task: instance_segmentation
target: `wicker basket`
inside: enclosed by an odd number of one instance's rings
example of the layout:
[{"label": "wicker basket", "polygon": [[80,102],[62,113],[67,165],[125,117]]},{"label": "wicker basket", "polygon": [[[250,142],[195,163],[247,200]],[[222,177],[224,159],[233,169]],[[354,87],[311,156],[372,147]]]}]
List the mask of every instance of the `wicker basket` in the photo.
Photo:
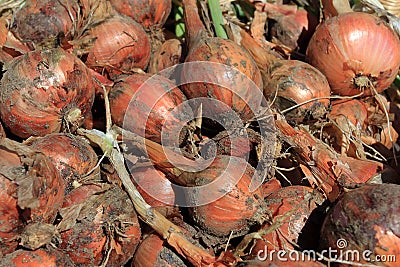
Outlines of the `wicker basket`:
[{"label": "wicker basket", "polygon": [[379,0],[385,8],[388,11],[394,15],[397,15],[395,16],[400,17],[400,1],[398,0]]}]

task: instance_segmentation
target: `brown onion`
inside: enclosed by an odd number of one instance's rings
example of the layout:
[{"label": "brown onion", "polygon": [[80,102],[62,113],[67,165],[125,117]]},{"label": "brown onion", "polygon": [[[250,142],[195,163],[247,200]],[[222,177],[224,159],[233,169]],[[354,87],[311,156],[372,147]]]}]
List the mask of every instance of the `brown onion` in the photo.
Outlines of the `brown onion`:
[{"label": "brown onion", "polygon": [[147,29],[151,28],[155,28],[159,29],[163,26],[167,19],[171,11],[172,5],[172,1],[170,0],[113,0],[109,0],[116,11],[120,13],[128,16],[133,18],[137,22]]},{"label": "brown onion", "polygon": [[263,76],[264,86],[264,95],[272,101],[279,110],[283,111],[297,104],[303,104],[285,114],[287,119],[301,122],[305,119],[314,118],[319,118],[325,114],[329,104],[330,88],[326,77],[316,68],[304,62],[293,60],[282,60],[278,58],[270,51],[263,48],[245,31],[241,31],[241,38],[240,43],[254,58],[261,70]]},{"label": "brown onion", "polygon": [[[269,195],[266,199],[267,206],[273,217],[272,221],[263,225],[261,229],[268,230],[273,223],[278,223],[279,227],[275,231],[262,235],[262,239],[257,240],[252,250],[252,254],[257,255],[258,251],[268,249],[268,251],[275,250],[294,250],[293,243],[299,244],[299,235],[308,235],[313,234],[305,232],[304,228],[307,221],[313,210],[317,208],[318,200],[312,197],[313,189],[305,186],[296,185],[285,187]],[[280,222],[276,222],[287,215],[289,215]],[[314,237],[314,241],[318,241]]]},{"label": "brown onion", "polygon": [[83,139],[72,134],[54,133],[32,140],[28,140],[27,144],[34,149],[40,151],[50,158],[50,159],[57,169],[64,180],[67,192],[73,188],[73,182],[75,181],[82,182],[82,178],[89,174],[89,172],[93,170],[97,164],[97,155],[93,148]]},{"label": "brown onion", "polygon": [[[183,0],[187,41],[189,51],[184,63],[193,62],[197,64],[186,64],[182,70],[182,90],[188,98],[208,97],[222,102],[239,115],[240,119],[246,121],[254,117],[254,113],[260,104],[262,99],[258,93],[259,88],[262,88],[262,80],[260,72],[255,62],[247,52],[233,41],[216,37],[209,37],[207,32],[199,16],[196,0]],[[206,102],[211,104],[203,103],[203,110],[209,110],[218,114],[225,111],[219,106],[217,106],[211,102]],[[218,64],[206,64],[208,63],[220,63]],[[201,63],[201,61],[206,61],[206,63]]]},{"label": "brown onion", "polygon": [[[389,256],[399,259],[400,255],[400,226],[399,222],[400,218],[400,186],[393,184],[377,184],[373,185],[366,185],[348,192],[343,195],[329,212],[323,224],[320,245],[321,249],[334,249],[338,250],[337,255],[345,255],[346,251],[358,251],[360,260],[356,263],[364,263],[371,264],[365,257],[375,261],[386,257],[387,260]],[[394,260],[384,262],[385,266],[399,266]],[[347,266],[349,265],[340,263],[336,266]],[[364,253],[367,251],[371,253]]]},{"label": "brown onion", "polygon": [[[243,166],[244,170],[239,168],[240,164],[234,164],[237,168],[233,170],[227,166],[239,158],[223,155],[218,155],[211,164],[206,169],[196,172],[185,172],[177,178],[179,183],[191,186],[201,186],[209,184],[216,181],[216,184],[211,185],[212,188],[201,188],[188,192],[185,196],[190,203],[197,204],[189,208],[189,210],[195,223],[203,229],[207,233],[222,237],[227,236],[232,232],[232,236],[237,236],[246,233],[250,228],[254,224],[260,219],[260,215],[263,211],[263,197],[261,188],[258,188],[251,192],[249,188],[254,174],[254,168],[247,163]],[[235,180],[237,175],[241,175],[235,185]],[[223,196],[218,195],[222,190]],[[243,160],[236,161],[242,163]],[[223,188],[215,189],[222,186]]]},{"label": "brown onion", "polygon": [[143,74],[137,73],[126,77],[122,78],[115,83],[111,90],[109,95],[111,111],[113,122],[120,126],[137,134],[141,135],[145,134],[145,137],[156,142],[161,143],[161,132],[163,126],[169,128],[186,123],[185,119],[180,117],[190,116],[190,114],[182,114],[170,113],[174,116],[169,116],[168,112],[171,111],[186,100],[185,96],[173,82],[162,76],[152,76],[148,74]]},{"label": "brown onion", "polygon": [[38,45],[43,46],[55,47],[62,38],[69,35],[70,39],[76,26],[76,21],[78,16],[79,8],[77,1],[67,0],[28,0],[23,7],[16,12],[12,29],[15,35],[24,43],[28,42],[31,48],[37,47]]},{"label": "brown onion", "polygon": [[17,267],[62,267],[73,267],[75,266],[69,257],[65,254],[59,250],[50,247],[48,248],[40,248],[33,251],[20,249],[12,253],[7,255],[3,258],[0,258],[0,266]]},{"label": "brown onion", "polygon": [[[148,73],[158,73],[167,68],[169,76],[174,69],[168,69],[173,66],[182,62],[183,58],[183,43],[178,39],[169,39],[164,42],[154,54],[150,61],[148,69]],[[166,72],[162,72],[162,76],[167,76],[163,74]]]},{"label": "brown onion", "polygon": [[317,68],[327,77],[333,93],[341,95],[357,95],[363,93],[363,95],[370,95],[381,92],[387,88],[394,80],[397,74],[400,64],[400,40],[387,24],[379,18],[373,15],[361,12],[348,12],[331,18],[322,23],[316,30],[310,41],[306,52],[309,63]]},{"label": "brown onion", "polygon": [[132,181],[136,184],[139,192],[142,196],[146,203],[153,207],[165,216],[174,215],[172,214],[178,213],[178,207],[173,206],[175,199],[175,192],[172,186],[170,181],[163,172],[152,167],[146,167],[142,168],[135,168],[130,170],[131,177]]},{"label": "brown onion", "polygon": [[[270,33],[272,37],[277,39],[283,44],[289,47],[293,51],[297,50],[304,54],[307,47],[308,43],[312,36],[318,23],[318,19],[313,13],[308,11],[304,9],[298,9],[294,12],[289,14],[282,14],[270,16],[270,13],[268,16],[272,18],[276,22],[272,22],[270,28],[271,28]],[[281,5],[277,5],[278,8]]]},{"label": "brown onion", "polygon": [[[86,266],[100,265],[102,263],[107,263],[107,266],[123,266],[133,254],[141,237],[141,231],[136,212],[128,196],[122,189],[117,186],[113,186],[89,184],[90,185],[83,185],[73,190],[68,194],[60,212],[62,219],[58,226],[61,233],[62,242],[59,247],[70,256],[71,260],[77,265]],[[108,258],[106,256],[109,251],[111,251]]]},{"label": "brown onion", "polygon": [[168,267],[182,266],[183,267],[188,265],[170,248],[166,246],[165,241],[158,236],[154,234],[150,234],[143,239],[139,245],[134,255],[131,267],[155,267],[159,266]]},{"label": "brown onion", "polygon": [[43,136],[47,134],[64,130],[72,130],[81,125],[91,109],[94,98],[94,88],[92,78],[86,66],[75,56],[60,49],[40,50],[29,52],[17,58],[8,65],[1,81],[0,90],[0,112],[1,118],[7,128],[14,134],[22,138],[26,138],[30,136]]},{"label": "brown onion", "polygon": [[300,121],[311,118],[319,118],[326,114],[330,101],[328,98],[330,95],[330,88],[327,80],[325,77],[319,70],[308,64],[297,60],[286,60],[275,63],[271,68],[271,72],[269,82],[264,88],[264,94],[272,100],[276,97],[274,104],[278,109],[282,111],[297,104],[307,103],[285,114],[286,119]]},{"label": "brown onion", "polygon": [[144,69],[147,67],[150,57],[150,42],[148,37],[142,26],[130,18],[120,15],[115,15],[97,24],[91,25],[80,39],[75,40],[76,45],[75,49],[85,58],[86,65],[100,73],[107,72],[112,79],[117,75],[129,72],[136,68]]},{"label": "brown onion", "polygon": [[54,220],[57,210],[61,207],[64,195],[64,185],[61,178],[55,168],[47,157],[30,149],[26,146],[4,138],[0,140],[0,201],[2,204],[0,206],[0,238],[2,241],[0,244],[0,255],[8,253],[14,250],[18,243],[17,237],[24,222],[38,221],[51,222]]}]

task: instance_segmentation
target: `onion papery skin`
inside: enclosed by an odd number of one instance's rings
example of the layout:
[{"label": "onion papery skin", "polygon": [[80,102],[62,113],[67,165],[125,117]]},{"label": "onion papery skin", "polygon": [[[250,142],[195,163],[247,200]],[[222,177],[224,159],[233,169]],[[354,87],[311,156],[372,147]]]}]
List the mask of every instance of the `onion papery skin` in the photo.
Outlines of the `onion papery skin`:
[{"label": "onion papery skin", "polygon": [[313,118],[316,119],[321,117],[326,114],[330,102],[329,97],[331,93],[329,84],[325,76],[319,70],[307,63],[296,60],[277,61],[271,68],[269,81],[264,87],[264,95],[272,100],[275,99],[274,104],[281,111],[297,104],[300,104],[313,99],[315,100],[307,103],[285,114],[286,119],[301,122],[305,119]]},{"label": "onion papery skin", "polygon": [[28,145],[34,149],[40,151],[50,158],[50,159],[57,169],[60,175],[63,179],[66,187],[66,192],[70,191],[73,187],[73,182],[78,181],[85,177],[88,173],[94,169],[97,164],[97,155],[93,148],[83,139],[74,135],[66,133],[54,133],[27,142]]},{"label": "onion papery skin", "polygon": [[[17,205],[17,196],[18,185],[1,174],[0,175],[0,202],[2,203],[0,206],[0,240],[2,241],[0,244],[0,257],[15,250],[18,244],[18,236],[23,226],[23,222],[19,218],[19,213]],[[2,166],[17,166],[20,164],[20,160],[17,154],[11,152],[4,149],[5,148],[0,148],[0,160]]]},{"label": "onion papery skin", "polygon": [[0,115],[5,126],[15,135],[22,138],[33,136],[40,136],[64,130],[72,130],[81,125],[91,109],[94,99],[94,88],[92,78],[86,66],[75,56],[59,48],[55,49],[38,50],[27,53],[17,58],[7,66],[0,85]]},{"label": "onion papery skin", "polygon": [[116,78],[116,76],[122,73],[129,73],[135,68],[145,69],[149,63],[151,50],[149,38],[141,25],[136,22],[132,19],[128,17],[120,15],[115,15],[103,21],[102,23],[93,25],[93,27],[89,28],[81,40],[76,40],[77,45],[81,42],[82,49],[89,45],[87,51],[80,52],[87,55],[85,62],[88,67],[93,69],[100,73],[106,72],[112,78]]},{"label": "onion papery skin", "polygon": [[0,139],[4,138],[5,136],[6,138],[6,135],[3,127],[1,121],[0,122]]},{"label": "onion papery skin", "polygon": [[120,13],[128,16],[132,18],[146,29],[154,28],[159,29],[164,25],[171,11],[172,5],[172,0],[109,0],[112,5],[116,11]]},{"label": "onion papery skin", "polygon": [[[268,251],[276,250],[293,250],[294,248],[292,244],[298,242],[299,235],[301,234],[306,223],[313,210],[317,208],[315,199],[305,200],[307,194],[312,194],[313,189],[309,187],[297,185],[284,187],[271,194],[265,199],[267,206],[273,217],[272,222],[292,211],[292,215],[283,220],[279,228],[272,232],[262,236],[263,239],[258,239],[252,251],[256,256],[258,251],[268,248]],[[269,223],[262,225],[262,229],[267,229],[272,225]]]},{"label": "onion papery skin", "polygon": [[[366,251],[372,252],[368,256],[371,260],[375,260],[378,255],[382,256],[394,255],[397,260],[400,256],[400,226],[399,222],[400,206],[400,185],[392,184],[368,184],[345,193],[344,193],[330,210],[324,221],[321,232],[320,249],[326,249],[328,248],[341,250],[338,246],[338,239],[345,240],[346,247],[341,249],[343,252],[357,250],[360,254]],[[383,266],[398,266],[397,261],[386,261]],[[361,255],[359,263],[364,263],[369,264]],[[336,266],[349,266],[346,264],[339,264]]]},{"label": "onion papery skin", "polygon": [[79,7],[77,1],[67,0],[28,0],[24,6],[16,12],[14,22],[11,30],[19,39],[25,43],[27,42],[32,49],[36,48],[38,45],[43,46],[55,47],[59,41],[67,35],[71,38],[75,25],[74,24],[78,17]]},{"label": "onion papery skin", "polygon": [[[233,156],[218,155],[214,160],[209,167],[202,171],[193,173],[187,172],[179,176],[179,180],[191,181],[189,185],[194,185],[198,186],[210,183],[221,176],[223,174],[228,175],[224,179],[226,187],[220,190],[226,190],[226,194],[219,198],[208,204],[194,206],[189,208],[189,210],[195,223],[204,231],[209,234],[222,237],[227,236],[232,232],[232,236],[236,236],[246,233],[253,224],[259,219],[263,209],[263,197],[261,188],[258,188],[251,193],[249,187],[254,174],[254,169],[248,162],[240,179],[236,185],[232,184],[234,177],[226,169]],[[198,192],[185,196],[189,199],[194,199],[201,202],[205,199],[213,197],[211,190],[198,190]]]},{"label": "onion papery skin", "polygon": [[165,73],[171,75],[174,69],[175,68],[170,68],[177,64],[182,63],[183,59],[184,45],[181,40],[177,39],[169,39],[164,42],[154,54],[150,61],[148,69],[148,73],[158,73],[163,70],[168,69],[168,71],[161,72],[163,76],[166,76]]},{"label": "onion papery skin", "polygon": [[73,267],[75,266],[71,260],[67,255],[63,253],[60,250],[49,247],[51,248],[40,248],[36,250],[32,251],[28,250],[20,249],[12,253],[5,256],[4,258],[0,259],[0,266],[17,267],[62,267]]},{"label": "onion papery skin", "polygon": [[362,130],[365,130],[367,127],[368,109],[368,105],[364,102],[360,100],[356,99],[350,100],[338,100],[332,101],[332,105],[331,110],[328,117],[332,119],[338,120],[342,118],[356,126]]},{"label": "onion papery skin", "polygon": [[[330,18],[318,26],[309,43],[306,53],[308,62],[320,70],[327,78],[334,94],[348,96],[359,95],[362,91],[365,96],[374,94],[374,91],[379,93],[386,89],[394,80],[397,74],[400,64],[400,43],[399,39],[393,31],[380,19],[373,15],[361,12],[349,12]],[[372,85],[375,90],[370,90]]]},{"label": "onion papery skin", "polygon": [[[134,253],[141,237],[141,231],[136,213],[127,194],[122,189],[117,186],[112,186],[109,188],[98,185],[90,184],[83,185],[73,190],[67,195],[60,213],[63,218],[58,226],[60,230],[62,242],[59,247],[65,253],[69,255],[74,264],[81,266],[97,266],[101,264],[105,256],[108,249],[112,249],[106,266],[123,266]],[[78,208],[81,208],[79,215],[74,215],[74,211]]]},{"label": "onion papery skin", "polygon": [[[170,127],[186,123],[184,117],[193,118],[190,114],[183,114],[178,112],[170,113],[175,115],[168,116],[168,111],[171,111],[179,105],[186,101],[186,97],[178,87],[170,80],[161,76],[152,76],[148,74],[141,74],[137,73],[125,77],[116,82],[112,88],[109,95],[111,111],[113,122],[120,126],[137,134],[141,135],[145,132],[145,137],[155,142],[161,143],[161,135],[162,127]],[[158,96],[161,96],[158,100]]]},{"label": "onion papery skin", "polygon": [[18,235],[22,229],[23,223],[32,222],[43,222],[52,223],[58,210],[62,204],[64,196],[64,185],[62,180],[57,171],[48,158],[44,155],[31,150],[26,146],[12,141],[4,137],[0,142],[0,223],[0,255],[12,252],[18,244]]}]

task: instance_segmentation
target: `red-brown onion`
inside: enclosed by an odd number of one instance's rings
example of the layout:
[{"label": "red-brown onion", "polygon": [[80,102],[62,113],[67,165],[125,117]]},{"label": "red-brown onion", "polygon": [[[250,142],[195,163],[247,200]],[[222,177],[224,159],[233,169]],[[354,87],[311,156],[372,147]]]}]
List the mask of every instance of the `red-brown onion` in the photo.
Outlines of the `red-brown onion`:
[{"label": "red-brown onion", "polygon": [[159,29],[163,26],[167,19],[171,11],[172,5],[172,0],[109,0],[116,11],[120,13],[128,16],[132,18],[146,29],[154,28]]},{"label": "red-brown onion", "polygon": [[[187,41],[188,47],[188,54],[184,63],[197,63],[195,64],[186,64],[182,70],[182,82],[184,83],[181,88],[188,98],[208,97],[220,101],[236,113],[244,122],[254,117],[254,113],[261,103],[262,98],[258,93],[259,88],[262,88],[262,80],[260,71],[252,58],[248,52],[231,40],[209,36],[199,16],[196,0],[183,0]],[[203,110],[209,110],[218,114],[225,111],[223,107],[215,104],[215,102],[209,102],[203,104]]]},{"label": "red-brown onion", "polygon": [[73,188],[73,182],[76,181],[80,182],[94,169],[97,164],[97,155],[93,148],[88,144],[86,140],[71,134],[58,133],[54,133],[32,140],[28,140],[27,144],[34,149],[40,151],[50,158],[50,159],[57,169],[64,180],[67,192]]},{"label": "red-brown onion", "polygon": [[76,22],[79,15],[79,6],[77,1],[67,0],[28,0],[15,14],[14,21],[11,29],[16,36],[24,43],[28,43],[32,50],[38,46],[54,47],[67,35],[71,38],[77,26]]},{"label": "red-brown onion", "polygon": [[150,42],[148,37],[142,26],[130,18],[122,15],[116,15],[107,18],[100,23],[92,25],[88,28],[83,36],[75,41],[75,48],[82,57],[87,66],[95,70],[100,73],[106,72],[111,78],[115,78],[118,74],[132,72],[135,68],[146,69],[150,58]]},{"label": "red-brown onion", "polygon": [[393,82],[398,72],[400,64],[400,42],[398,37],[384,21],[373,15],[361,12],[347,12],[328,19],[319,25],[311,39],[306,53],[309,63],[317,68],[327,77],[333,93],[341,95],[351,96],[360,94],[369,95],[382,92]]},{"label": "red-brown onion", "polygon": [[[86,266],[93,265],[108,264],[104,266],[121,266],[125,264],[133,254],[141,237],[141,231],[136,212],[127,194],[120,187],[114,186],[89,184],[83,185],[73,190],[67,195],[60,213],[63,218],[58,225],[62,241],[59,247],[67,254],[76,265]],[[81,209],[79,213],[73,212],[77,209]],[[110,251],[108,259],[106,255]]]},{"label": "red-brown onion", "polygon": [[81,125],[91,109],[94,99],[94,88],[92,78],[86,66],[75,56],[59,48],[54,49],[38,50],[27,53],[15,59],[6,67],[6,71],[1,79],[0,92],[0,115],[5,126],[14,134],[22,138],[33,136],[43,136],[50,133],[65,131],[72,131]]},{"label": "red-brown onion", "polygon": [[179,116],[190,116],[190,114],[177,114],[177,110],[169,114],[169,112],[176,108],[181,104],[186,101],[186,97],[176,85],[170,80],[162,76],[152,76],[148,74],[143,74],[137,73],[122,78],[114,83],[109,95],[111,110],[111,114],[114,122],[118,125],[137,134],[141,135],[145,134],[145,137],[156,142],[161,143],[161,135],[162,127],[170,128],[186,123],[184,119]]}]

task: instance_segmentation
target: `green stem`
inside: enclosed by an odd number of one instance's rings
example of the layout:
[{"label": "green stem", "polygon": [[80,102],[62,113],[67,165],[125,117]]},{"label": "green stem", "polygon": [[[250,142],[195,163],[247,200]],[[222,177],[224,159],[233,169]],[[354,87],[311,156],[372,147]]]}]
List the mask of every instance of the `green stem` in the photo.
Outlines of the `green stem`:
[{"label": "green stem", "polygon": [[224,25],[222,13],[220,6],[219,0],[208,0],[209,10],[210,10],[211,16],[216,34],[219,37],[226,39],[228,39],[228,37],[224,27]]}]

